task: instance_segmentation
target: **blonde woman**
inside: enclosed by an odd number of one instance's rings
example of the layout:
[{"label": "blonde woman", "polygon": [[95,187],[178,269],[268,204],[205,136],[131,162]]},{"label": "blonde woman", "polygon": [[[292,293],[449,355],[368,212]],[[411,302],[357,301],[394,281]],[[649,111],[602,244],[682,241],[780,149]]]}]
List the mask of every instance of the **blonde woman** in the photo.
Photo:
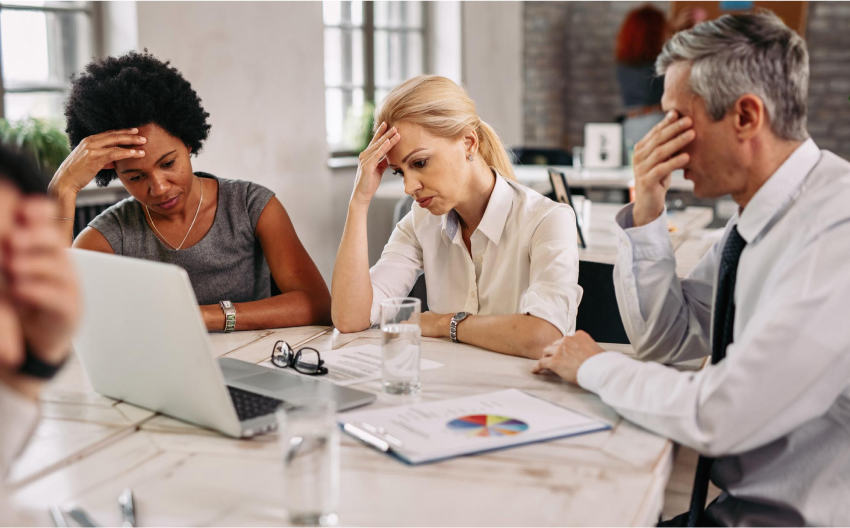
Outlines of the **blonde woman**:
[{"label": "blonde woman", "polygon": [[[419,76],[396,87],[375,112],[376,133],[367,149],[362,153],[334,271],[332,286],[332,319],[341,332],[361,331],[378,322],[382,299],[407,295],[421,272],[426,275],[429,309],[420,319],[423,337],[450,337],[452,325],[456,331],[456,340],[505,354],[535,358],[556,339],[574,332],[575,318],[582,291],[577,284],[578,268],[575,216],[570,207],[556,203],[517,183],[504,147],[494,130],[478,117],[475,105],[464,90],[446,77]],[[368,207],[387,167],[404,180],[405,192],[416,200],[410,213],[397,224],[377,265],[368,269],[367,218]]]}]

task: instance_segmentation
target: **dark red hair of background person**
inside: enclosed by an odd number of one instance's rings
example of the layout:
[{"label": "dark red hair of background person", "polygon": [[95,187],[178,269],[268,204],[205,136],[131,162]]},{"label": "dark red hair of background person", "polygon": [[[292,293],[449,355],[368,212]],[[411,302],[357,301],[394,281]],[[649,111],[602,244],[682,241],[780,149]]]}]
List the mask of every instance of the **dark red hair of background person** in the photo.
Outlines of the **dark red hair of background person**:
[{"label": "dark red hair of background person", "polygon": [[665,14],[654,6],[646,5],[628,13],[621,27],[617,38],[615,58],[618,63],[633,66],[653,63],[660,53],[667,38],[667,23]]}]

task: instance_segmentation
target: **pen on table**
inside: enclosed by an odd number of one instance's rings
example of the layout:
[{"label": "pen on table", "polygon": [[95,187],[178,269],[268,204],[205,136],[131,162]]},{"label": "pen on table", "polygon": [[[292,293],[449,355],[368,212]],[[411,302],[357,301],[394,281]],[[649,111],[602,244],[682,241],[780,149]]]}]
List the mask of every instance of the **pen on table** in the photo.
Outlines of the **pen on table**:
[{"label": "pen on table", "polygon": [[56,527],[68,527],[67,521],[61,509],[57,505],[53,505],[49,507],[49,512],[51,516],[53,522]]},{"label": "pen on table", "polygon": [[118,500],[122,510],[123,519],[122,526],[130,528],[134,527],[136,523],[132,489],[128,488],[119,496]]},{"label": "pen on table", "polygon": [[382,428],[377,428],[364,422],[354,423],[347,422],[343,424],[343,430],[367,444],[385,453],[394,448],[402,448],[401,441],[389,434]]},{"label": "pen on table", "polygon": [[75,504],[70,504],[62,509],[66,513],[81,526],[86,527],[94,527],[98,526],[81,507]]}]

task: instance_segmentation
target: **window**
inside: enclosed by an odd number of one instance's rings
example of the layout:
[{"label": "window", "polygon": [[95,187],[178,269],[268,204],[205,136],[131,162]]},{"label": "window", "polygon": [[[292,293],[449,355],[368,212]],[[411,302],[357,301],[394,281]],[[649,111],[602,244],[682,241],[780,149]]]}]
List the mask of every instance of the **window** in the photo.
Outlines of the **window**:
[{"label": "window", "polygon": [[0,91],[0,116],[13,121],[28,117],[36,117],[57,120],[63,120],[63,105],[70,87],[69,79],[72,73],[79,71],[93,57],[92,2],[38,1],[17,0],[0,3]]},{"label": "window", "polygon": [[425,3],[417,1],[324,1],[325,43],[325,78],[327,142],[334,155],[352,155],[358,153],[368,140],[372,113],[375,104],[381,101],[394,86],[411,77],[425,73]]}]

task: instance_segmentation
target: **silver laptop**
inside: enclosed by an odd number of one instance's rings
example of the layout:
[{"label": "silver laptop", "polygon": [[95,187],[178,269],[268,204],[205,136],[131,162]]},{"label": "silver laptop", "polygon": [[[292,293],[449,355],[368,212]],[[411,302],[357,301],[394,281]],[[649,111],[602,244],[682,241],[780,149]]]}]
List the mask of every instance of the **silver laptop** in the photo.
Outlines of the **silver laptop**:
[{"label": "silver laptop", "polygon": [[187,272],[178,266],[81,250],[71,249],[71,253],[81,279],[84,302],[83,321],[73,344],[94,389],[101,394],[221,432],[231,437],[248,437],[275,429],[274,411],[279,405],[296,406],[320,398],[336,400],[338,411],[369,404],[376,399],[373,394],[332,384],[317,377],[306,376],[283,369],[273,369],[234,359],[216,359]]}]

